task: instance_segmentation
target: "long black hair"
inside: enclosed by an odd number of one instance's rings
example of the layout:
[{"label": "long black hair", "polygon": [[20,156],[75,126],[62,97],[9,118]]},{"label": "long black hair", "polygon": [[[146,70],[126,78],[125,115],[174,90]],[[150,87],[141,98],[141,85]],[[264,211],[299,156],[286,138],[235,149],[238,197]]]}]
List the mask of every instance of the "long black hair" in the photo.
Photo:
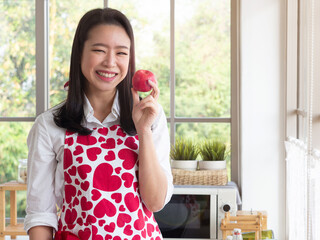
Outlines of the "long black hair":
[{"label": "long black hair", "polygon": [[98,25],[114,25],[122,27],[126,32],[129,37],[131,42],[130,49],[130,56],[128,70],[126,77],[117,85],[119,95],[120,111],[120,124],[123,130],[132,135],[137,133],[132,118],[132,114],[133,100],[131,90],[131,85],[132,77],[135,71],[135,58],[134,37],[132,27],[126,16],[119,11],[114,9],[109,8],[99,9],[94,9],[88,12],[81,18],[77,27],[73,42],[70,64],[69,81],[69,88],[66,101],[57,111],[54,115],[54,121],[57,126],[82,135],[88,135],[92,131],[80,124],[84,118],[84,112],[83,107],[85,99],[84,93],[86,82],[86,80],[81,70],[81,57],[83,50],[85,41],[88,39],[88,34],[91,29]]}]

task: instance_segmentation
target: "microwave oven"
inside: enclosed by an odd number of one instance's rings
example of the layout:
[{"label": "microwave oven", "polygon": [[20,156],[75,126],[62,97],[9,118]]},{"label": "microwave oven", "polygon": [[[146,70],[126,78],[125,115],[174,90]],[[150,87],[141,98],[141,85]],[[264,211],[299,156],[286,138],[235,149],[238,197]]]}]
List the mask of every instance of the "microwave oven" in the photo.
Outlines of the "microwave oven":
[{"label": "microwave oven", "polygon": [[162,210],[154,213],[155,218],[165,240],[179,240],[183,239],[188,240],[222,240],[222,232],[220,229],[221,221],[224,217],[226,212],[230,212],[231,215],[235,215],[237,210],[237,198],[238,188],[226,188],[218,186],[190,186],[175,186],[172,198]]}]

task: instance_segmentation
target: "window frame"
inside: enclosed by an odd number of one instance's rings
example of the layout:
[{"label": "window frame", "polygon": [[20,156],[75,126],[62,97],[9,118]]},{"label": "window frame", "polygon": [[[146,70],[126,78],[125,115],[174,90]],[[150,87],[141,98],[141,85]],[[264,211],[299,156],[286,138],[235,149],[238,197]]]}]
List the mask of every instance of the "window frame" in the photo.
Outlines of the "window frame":
[{"label": "window frame", "polygon": [[[178,123],[229,123],[231,131],[231,180],[238,184],[241,189],[240,138],[240,53],[240,0],[231,0],[231,25],[231,99],[231,112],[229,118],[201,118],[175,117],[175,40],[175,23],[174,19],[175,15],[175,0],[170,0],[170,88],[170,117],[167,118],[167,121],[170,126],[170,143],[173,144],[175,140],[175,125]],[[48,71],[49,67],[48,53],[49,45],[48,32],[49,34],[49,0],[35,0],[36,10],[36,60],[36,117],[0,117],[0,122],[34,122],[37,116],[49,108],[49,75]],[[104,8],[108,6],[108,0],[102,0]]]}]

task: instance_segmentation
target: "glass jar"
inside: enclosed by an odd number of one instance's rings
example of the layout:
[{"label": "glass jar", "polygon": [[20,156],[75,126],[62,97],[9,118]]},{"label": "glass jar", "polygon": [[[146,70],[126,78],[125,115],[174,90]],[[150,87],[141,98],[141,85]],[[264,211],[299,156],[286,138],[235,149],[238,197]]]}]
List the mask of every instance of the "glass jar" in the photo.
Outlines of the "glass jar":
[{"label": "glass jar", "polygon": [[22,183],[26,183],[27,181],[27,159],[21,159],[19,160],[18,171],[18,182]]},{"label": "glass jar", "polygon": [[243,240],[242,234],[241,233],[241,229],[235,228],[233,231],[233,240]]}]

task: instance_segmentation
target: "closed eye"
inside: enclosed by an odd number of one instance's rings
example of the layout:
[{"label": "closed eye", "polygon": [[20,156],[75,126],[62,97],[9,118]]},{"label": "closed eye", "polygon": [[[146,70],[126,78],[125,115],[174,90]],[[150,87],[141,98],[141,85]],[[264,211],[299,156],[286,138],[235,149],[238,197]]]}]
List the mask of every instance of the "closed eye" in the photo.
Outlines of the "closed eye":
[{"label": "closed eye", "polygon": [[100,52],[105,53],[105,51],[103,50],[97,49],[93,49],[95,50],[91,50],[95,52]]},{"label": "closed eye", "polygon": [[118,55],[128,55],[128,53],[124,52],[118,52]]}]

